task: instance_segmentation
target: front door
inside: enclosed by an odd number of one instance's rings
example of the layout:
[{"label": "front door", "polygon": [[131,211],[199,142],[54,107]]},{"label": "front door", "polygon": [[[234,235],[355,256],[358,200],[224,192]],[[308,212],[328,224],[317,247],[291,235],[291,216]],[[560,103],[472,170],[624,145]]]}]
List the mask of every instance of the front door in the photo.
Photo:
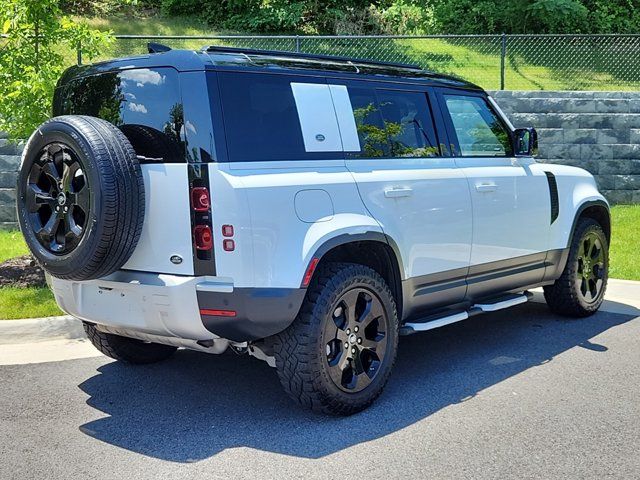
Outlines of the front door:
[{"label": "front door", "polygon": [[550,221],[550,201],[547,179],[545,173],[531,168],[534,159],[514,156],[510,128],[484,95],[455,90],[443,89],[438,91],[438,99],[447,128],[456,164],[466,176],[472,201],[473,213],[473,236],[468,283],[468,297],[474,297],[489,294],[511,287],[525,286],[541,281],[544,271]]}]

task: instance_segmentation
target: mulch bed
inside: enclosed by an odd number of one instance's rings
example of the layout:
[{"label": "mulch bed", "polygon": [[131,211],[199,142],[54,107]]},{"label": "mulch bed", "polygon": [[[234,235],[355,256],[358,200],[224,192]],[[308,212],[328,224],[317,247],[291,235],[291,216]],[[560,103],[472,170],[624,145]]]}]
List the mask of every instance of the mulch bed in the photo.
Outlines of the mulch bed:
[{"label": "mulch bed", "polygon": [[46,285],[44,271],[30,255],[23,256],[10,259],[0,264],[0,287],[7,286],[11,286],[23,288],[28,287],[41,287]]}]

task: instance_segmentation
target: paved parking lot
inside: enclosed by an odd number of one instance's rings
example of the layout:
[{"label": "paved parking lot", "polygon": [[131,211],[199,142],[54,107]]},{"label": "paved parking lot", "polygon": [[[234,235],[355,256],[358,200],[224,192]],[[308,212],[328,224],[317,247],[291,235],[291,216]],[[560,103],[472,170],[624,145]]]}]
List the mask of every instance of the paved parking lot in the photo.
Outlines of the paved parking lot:
[{"label": "paved parking lot", "polygon": [[390,382],[381,399],[369,410],[349,418],[328,418],[300,410],[282,394],[275,372],[262,362],[230,353],[218,357],[183,350],[167,363],[142,367],[126,367],[101,356],[64,361],[0,366],[0,479],[177,478],[557,478],[640,477],[640,311],[612,303],[610,310],[627,313],[602,312],[581,321],[567,321],[551,315],[543,304],[531,303],[506,311],[478,317],[439,330],[402,338],[399,357]]}]

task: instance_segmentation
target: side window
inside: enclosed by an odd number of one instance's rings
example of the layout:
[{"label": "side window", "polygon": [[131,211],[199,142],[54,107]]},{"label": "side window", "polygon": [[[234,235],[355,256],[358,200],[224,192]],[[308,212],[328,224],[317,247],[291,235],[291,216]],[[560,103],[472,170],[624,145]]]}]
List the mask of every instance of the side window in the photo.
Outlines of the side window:
[{"label": "side window", "polygon": [[384,122],[375,93],[373,88],[348,87],[348,91],[359,140],[360,146],[360,151],[352,154],[353,156],[366,158],[379,157],[388,157],[390,153],[390,148]]},{"label": "side window", "polygon": [[390,146],[390,152],[392,157],[432,157],[440,155],[438,144],[427,98],[425,93],[390,90],[378,90],[378,97]]},{"label": "side window", "polygon": [[509,133],[505,127],[483,98],[474,96],[448,95],[444,94],[444,99],[457,137],[462,156],[512,156],[512,148]]},{"label": "side window", "polygon": [[360,143],[360,151],[353,156],[365,158],[386,157],[430,157],[439,156],[440,152],[426,93],[396,90],[377,89],[362,87],[349,87],[348,91]]},{"label": "side window", "polygon": [[[327,84],[305,81],[305,77],[282,75],[239,73],[218,73],[229,160],[237,162],[249,161],[304,160],[338,158],[342,156],[339,134]],[[312,105],[317,106],[314,116],[310,114]],[[332,123],[322,122],[326,116]],[[327,116],[327,107],[332,115]]]},{"label": "side window", "polygon": [[184,122],[177,72],[171,68],[162,68],[152,69],[142,68],[114,72],[110,72],[84,77],[74,80],[60,92],[55,92],[59,99],[55,104],[56,115],[67,114],[79,114],[99,117],[119,127],[131,142],[137,154],[152,158],[161,158],[167,162],[184,162],[184,142],[182,137]]}]

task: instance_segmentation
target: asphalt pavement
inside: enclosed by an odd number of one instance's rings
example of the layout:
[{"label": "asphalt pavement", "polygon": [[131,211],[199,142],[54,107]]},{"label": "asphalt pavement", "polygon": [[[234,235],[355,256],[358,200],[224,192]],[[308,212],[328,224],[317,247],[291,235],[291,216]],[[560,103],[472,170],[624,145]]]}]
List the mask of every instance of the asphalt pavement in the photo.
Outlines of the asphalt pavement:
[{"label": "asphalt pavement", "polygon": [[[275,478],[601,478],[640,478],[640,310],[622,305],[583,320],[567,320],[551,315],[544,304],[530,303],[505,311],[479,316],[461,323],[401,339],[398,361],[386,391],[371,409],[348,418],[333,418],[310,413],[296,406],[282,392],[275,371],[256,359],[231,353],[217,356],[180,350],[173,359],[160,364],[134,367],[123,365],[101,356],[28,364],[0,365],[0,479],[56,479]],[[28,348],[35,352],[45,344],[32,343]]]}]

